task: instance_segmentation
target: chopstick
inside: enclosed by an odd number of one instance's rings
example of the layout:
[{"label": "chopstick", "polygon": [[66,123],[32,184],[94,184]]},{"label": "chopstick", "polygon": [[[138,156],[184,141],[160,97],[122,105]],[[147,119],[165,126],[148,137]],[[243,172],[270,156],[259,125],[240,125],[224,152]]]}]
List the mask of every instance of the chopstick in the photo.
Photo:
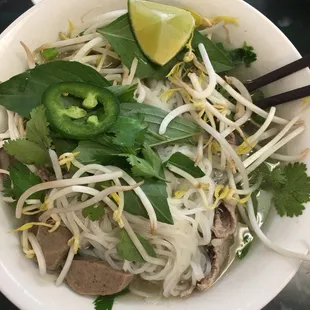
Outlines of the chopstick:
[{"label": "chopstick", "polygon": [[285,77],[302,69],[310,66],[310,55],[301,58],[289,64],[275,70],[260,77],[256,79],[245,82],[244,84],[250,93],[257,89],[269,84],[280,79]]},{"label": "chopstick", "polygon": [[303,87],[290,91],[284,93],[259,100],[254,102],[257,106],[263,109],[265,109],[284,103],[310,96],[310,85]]}]

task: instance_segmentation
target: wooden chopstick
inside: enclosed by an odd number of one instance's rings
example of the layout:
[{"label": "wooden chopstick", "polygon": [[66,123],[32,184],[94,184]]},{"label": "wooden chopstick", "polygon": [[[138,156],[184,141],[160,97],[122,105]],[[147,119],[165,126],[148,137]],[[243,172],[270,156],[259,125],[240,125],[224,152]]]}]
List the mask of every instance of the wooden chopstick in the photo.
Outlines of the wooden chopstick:
[{"label": "wooden chopstick", "polygon": [[289,75],[298,71],[302,69],[310,66],[310,55],[301,58],[289,64],[275,70],[271,72],[256,79],[248,81],[244,83],[249,92],[253,92],[255,90],[271,83]]},{"label": "wooden chopstick", "polygon": [[263,109],[266,109],[283,103],[288,102],[310,96],[310,85],[303,87],[290,91],[277,95],[256,101],[254,103],[258,106]]}]

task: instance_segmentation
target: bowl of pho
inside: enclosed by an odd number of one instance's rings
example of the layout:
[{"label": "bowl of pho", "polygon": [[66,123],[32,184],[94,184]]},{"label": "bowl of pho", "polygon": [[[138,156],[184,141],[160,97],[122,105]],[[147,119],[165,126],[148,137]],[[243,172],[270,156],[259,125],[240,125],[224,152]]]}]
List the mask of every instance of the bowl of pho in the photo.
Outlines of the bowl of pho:
[{"label": "bowl of pho", "polygon": [[19,18],[0,35],[0,166],[1,188],[0,205],[0,290],[22,310],[55,309],[180,309],[255,310],[263,308],[286,284],[296,272],[301,261],[308,260],[310,181],[307,171],[309,139],[309,98],[262,109],[259,104],[265,98],[307,85],[310,81],[309,69],[305,69],[258,89],[251,87],[250,81],[300,58],[300,54],[276,26],[245,2],[235,0],[107,1],[50,0],[41,2]]}]

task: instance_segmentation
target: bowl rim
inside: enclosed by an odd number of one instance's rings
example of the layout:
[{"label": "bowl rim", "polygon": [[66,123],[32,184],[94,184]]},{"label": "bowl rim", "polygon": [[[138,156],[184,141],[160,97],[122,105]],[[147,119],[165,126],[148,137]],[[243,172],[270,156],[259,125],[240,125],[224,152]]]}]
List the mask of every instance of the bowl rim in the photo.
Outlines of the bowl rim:
[{"label": "bowl rim", "polygon": [[[21,310],[41,310],[43,306],[38,300],[31,298],[19,283],[15,281],[14,276],[10,272],[3,264],[0,255],[0,291],[16,306]],[[21,22],[26,19],[37,11],[38,11],[47,3],[54,1],[52,0],[31,0],[35,4],[16,19],[0,34],[0,47],[6,36],[9,36],[12,30]],[[234,1],[243,2],[243,5],[257,14],[264,20],[264,22],[274,29],[282,38],[295,54],[298,59],[301,55],[295,46],[281,30],[270,20],[263,14],[250,4],[242,0],[232,0]],[[294,262],[291,273],[287,275],[281,286],[274,287],[273,291],[269,291],[269,297],[260,302],[260,309],[272,300],[277,294],[281,292],[297,272],[302,262]],[[309,76],[310,78],[310,70],[308,70]]]}]

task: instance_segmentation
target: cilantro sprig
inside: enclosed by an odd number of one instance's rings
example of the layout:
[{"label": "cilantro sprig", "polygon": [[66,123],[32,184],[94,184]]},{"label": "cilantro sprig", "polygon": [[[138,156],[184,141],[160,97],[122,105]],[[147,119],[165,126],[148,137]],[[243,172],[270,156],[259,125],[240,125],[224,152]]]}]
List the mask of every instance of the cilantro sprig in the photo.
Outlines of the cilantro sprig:
[{"label": "cilantro sprig", "polygon": [[291,163],[283,167],[282,166],[272,167],[272,165],[266,163],[260,166],[255,174],[260,173],[263,175],[263,181],[261,185],[261,188],[272,193],[273,195],[273,201],[278,214],[282,217],[283,216],[293,217],[301,215],[305,208],[304,204],[310,201],[310,178],[307,174],[307,169],[305,163]]},{"label": "cilantro sprig", "polygon": [[125,155],[127,158],[128,163],[132,166],[131,170],[134,176],[138,176],[146,178],[156,178],[161,180],[165,180],[164,179],[162,175],[162,162],[158,155],[153,151],[151,147],[145,144],[142,150],[142,152],[143,158],[133,155]]},{"label": "cilantro sprig", "polygon": [[[11,197],[16,200],[19,199],[22,194],[28,189],[33,186],[41,183],[42,182],[39,176],[30,171],[28,167],[19,162],[17,162],[12,165],[8,168],[10,175],[3,183],[3,193],[5,197]],[[36,199],[41,199],[41,192],[37,192],[29,198]]]}]

